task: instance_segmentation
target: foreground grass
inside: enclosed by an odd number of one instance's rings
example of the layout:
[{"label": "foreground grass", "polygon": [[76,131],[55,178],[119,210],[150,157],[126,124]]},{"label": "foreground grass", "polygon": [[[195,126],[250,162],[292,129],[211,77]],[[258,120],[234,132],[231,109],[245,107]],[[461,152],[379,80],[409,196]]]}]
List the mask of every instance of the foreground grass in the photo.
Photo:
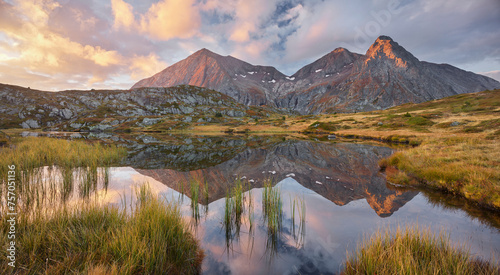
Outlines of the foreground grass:
[{"label": "foreground grass", "polygon": [[474,258],[468,253],[458,248],[452,247],[449,243],[447,238],[442,232],[439,236],[435,236],[429,229],[420,232],[418,226],[402,229],[398,228],[394,233],[388,230],[384,232],[379,231],[370,238],[365,240],[358,248],[354,255],[348,255],[343,274],[451,274],[498,274],[499,268],[489,263]]},{"label": "foreground grass", "polygon": [[392,182],[405,185],[412,184],[423,185],[447,191],[464,197],[483,206],[500,210],[500,143],[477,139],[455,137],[453,138],[428,139],[420,146],[398,152],[380,162],[382,168],[389,166],[396,167],[400,171],[388,172],[388,179]]},{"label": "foreground grass", "polygon": [[[188,230],[176,205],[164,203],[147,191],[141,190],[136,207],[131,213],[111,207],[92,205],[88,205],[75,209],[60,208],[49,215],[40,214],[28,217],[21,215],[18,221],[16,234],[17,256],[15,269],[8,267],[7,257],[0,257],[0,264],[4,267],[7,274],[55,274],[78,273],[120,274],[197,274],[200,270],[203,254],[193,236]],[[0,237],[3,244],[7,244],[7,218],[3,216]]]}]

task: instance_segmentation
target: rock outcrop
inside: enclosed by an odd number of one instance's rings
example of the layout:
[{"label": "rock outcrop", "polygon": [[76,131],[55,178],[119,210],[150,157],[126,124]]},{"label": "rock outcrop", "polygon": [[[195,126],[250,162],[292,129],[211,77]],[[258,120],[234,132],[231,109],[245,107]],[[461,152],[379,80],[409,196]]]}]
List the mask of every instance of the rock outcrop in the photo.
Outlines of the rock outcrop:
[{"label": "rock outcrop", "polygon": [[218,113],[228,117],[240,117],[246,115],[249,106],[238,103],[231,97],[209,89],[191,86],[181,86],[165,88],[145,88],[130,90],[103,90],[48,92],[29,89],[16,86],[0,84],[0,128],[20,128],[31,129],[42,128],[54,130],[79,131],[107,131],[126,126],[146,127],[158,123],[167,122],[181,125],[190,121],[195,117],[199,119],[209,120]]}]

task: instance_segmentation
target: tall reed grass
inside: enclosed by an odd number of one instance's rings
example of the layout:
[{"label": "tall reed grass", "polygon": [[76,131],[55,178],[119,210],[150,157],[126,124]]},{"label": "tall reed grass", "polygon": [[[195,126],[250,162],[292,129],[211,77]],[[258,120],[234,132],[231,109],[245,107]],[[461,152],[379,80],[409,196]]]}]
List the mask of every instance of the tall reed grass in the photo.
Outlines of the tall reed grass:
[{"label": "tall reed grass", "polygon": [[239,232],[241,227],[241,218],[244,211],[244,203],[243,186],[241,180],[237,179],[234,186],[227,191],[226,196],[225,203],[224,224],[226,235],[226,241],[232,240],[234,236],[239,236]]},{"label": "tall reed grass", "polygon": [[263,215],[266,221],[268,227],[268,231],[272,234],[280,233],[282,226],[282,221],[283,215],[282,206],[281,191],[277,188],[272,188],[272,181],[268,180],[264,185],[264,189],[262,195],[263,196],[262,201]]},{"label": "tall reed grass", "polygon": [[437,236],[429,229],[422,230],[417,226],[411,226],[403,229],[399,228],[394,232],[388,229],[384,231],[379,231],[369,238],[366,238],[358,247],[356,252],[352,255],[348,254],[343,274],[452,274],[499,274],[500,270],[498,267],[478,259],[474,259],[463,247],[452,247],[449,243],[449,239],[446,234],[442,233]]},{"label": "tall reed grass", "polygon": [[196,224],[198,223],[200,217],[199,204],[198,199],[199,201],[200,186],[199,182],[196,180],[192,179],[190,182],[191,201],[192,217],[193,217]]},{"label": "tall reed grass", "polygon": [[271,259],[272,259],[277,250],[282,231],[283,209],[282,210],[283,205],[281,197],[281,190],[275,187],[273,188],[271,180],[267,180],[264,185],[262,196],[262,204],[263,214],[264,220],[267,226],[267,232],[268,236],[266,244],[266,251],[270,252]]}]

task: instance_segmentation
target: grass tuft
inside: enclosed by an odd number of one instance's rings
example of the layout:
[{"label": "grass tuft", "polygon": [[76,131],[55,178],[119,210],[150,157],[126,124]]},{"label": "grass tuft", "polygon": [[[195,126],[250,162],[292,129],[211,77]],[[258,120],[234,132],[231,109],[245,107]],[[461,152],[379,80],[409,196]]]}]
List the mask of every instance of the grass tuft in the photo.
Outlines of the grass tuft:
[{"label": "grass tuft", "polygon": [[394,232],[387,230],[383,232],[379,231],[370,238],[364,240],[353,255],[348,255],[343,272],[343,274],[462,274],[498,274],[499,268],[481,260],[472,258],[470,254],[461,248],[452,247],[449,243],[449,238],[443,232],[438,236],[434,235],[430,229],[420,230],[418,226],[413,227],[399,228]]}]

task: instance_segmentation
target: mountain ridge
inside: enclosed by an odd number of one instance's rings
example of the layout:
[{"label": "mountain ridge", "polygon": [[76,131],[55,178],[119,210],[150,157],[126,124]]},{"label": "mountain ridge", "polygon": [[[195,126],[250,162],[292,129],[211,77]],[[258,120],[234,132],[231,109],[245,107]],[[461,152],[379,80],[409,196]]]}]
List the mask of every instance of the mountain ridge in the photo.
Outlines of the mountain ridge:
[{"label": "mountain ridge", "polygon": [[239,102],[246,105],[266,105],[293,110],[303,114],[331,112],[351,112],[384,109],[406,103],[417,103],[462,93],[478,92],[484,90],[500,88],[500,83],[488,77],[465,71],[447,64],[436,64],[420,60],[388,36],[379,36],[364,55],[351,52],[344,48],[338,48],[300,69],[291,76],[287,76],[272,66],[256,66],[231,56],[221,56],[204,48],[154,75],[138,82],[131,88],[146,87],[165,87],[185,84],[199,86],[216,90],[232,97]]}]

